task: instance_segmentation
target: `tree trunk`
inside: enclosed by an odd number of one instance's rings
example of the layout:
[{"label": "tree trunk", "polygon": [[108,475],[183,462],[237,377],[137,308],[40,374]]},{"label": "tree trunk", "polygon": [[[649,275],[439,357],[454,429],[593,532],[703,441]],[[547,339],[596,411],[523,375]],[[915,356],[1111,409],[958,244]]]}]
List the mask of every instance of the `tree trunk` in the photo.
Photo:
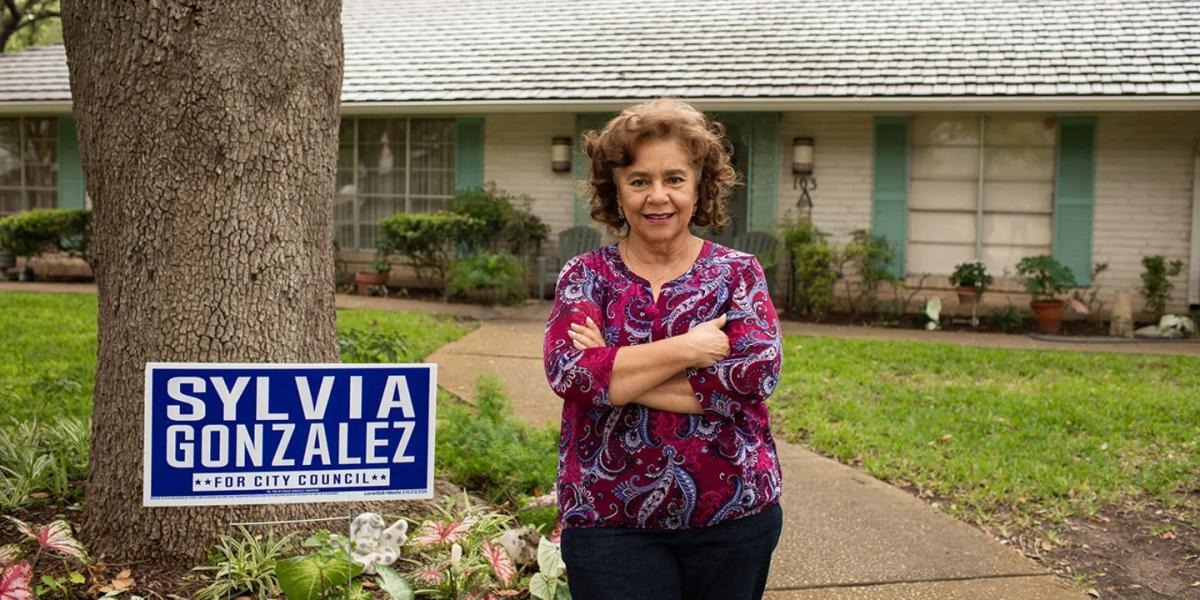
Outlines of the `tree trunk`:
[{"label": "tree trunk", "polygon": [[332,216],[343,58],[339,0],[63,1],[63,23],[80,149],[94,211],[92,244],[99,297],[99,352],[94,394],[92,456],[81,531],[92,552],[109,560],[150,560],[153,564],[198,562],[231,520],[346,514],[346,506],[312,505],[171,508],[142,508],[143,368],[148,361],[231,362],[338,362],[333,291]]}]

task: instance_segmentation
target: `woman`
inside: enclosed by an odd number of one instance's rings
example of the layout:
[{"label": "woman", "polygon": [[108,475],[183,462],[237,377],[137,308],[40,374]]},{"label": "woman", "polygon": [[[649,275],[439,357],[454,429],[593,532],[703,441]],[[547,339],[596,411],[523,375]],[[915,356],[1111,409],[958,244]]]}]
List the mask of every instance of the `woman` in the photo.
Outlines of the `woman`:
[{"label": "woman", "polygon": [[591,166],[591,215],[621,238],[620,242],[574,258],[563,267],[545,337],[544,358],[549,384],[564,399],[557,488],[563,533],[561,545],[574,599],[760,598],[781,526],[779,469],[765,402],[776,385],[781,363],[780,330],[761,267],[754,257],[693,236],[688,226],[719,227],[727,223],[725,199],[736,178],[720,126],[686,103],[664,98],[630,108],[584,139]]}]

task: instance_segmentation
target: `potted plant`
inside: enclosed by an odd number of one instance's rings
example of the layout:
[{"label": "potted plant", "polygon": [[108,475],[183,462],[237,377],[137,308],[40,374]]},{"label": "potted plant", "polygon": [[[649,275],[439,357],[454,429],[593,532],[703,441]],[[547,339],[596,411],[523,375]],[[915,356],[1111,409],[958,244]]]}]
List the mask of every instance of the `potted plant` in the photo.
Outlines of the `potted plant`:
[{"label": "potted plant", "polygon": [[1060,331],[1065,302],[1058,297],[1075,285],[1075,278],[1070,269],[1047,254],[1023,258],[1017,265],[1017,271],[1022,283],[1031,297],[1031,307],[1036,317],[1036,328],[1038,332],[1054,334]]},{"label": "potted plant", "polygon": [[993,281],[993,277],[988,273],[985,265],[979,260],[958,263],[949,279],[951,284],[954,285],[960,304],[969,305],[977,303],[983,294]]},{"label": "potted plant", "polygon": [[385,286],[388,280],[391,268],[389,257],[389,250],[387,244],[382,240],[376,244],[376,253],[371,265],[371,271],[355,271],[356,293],[360,295],[369,295],[373,287],[377,288]]},{"label": "potted plant", "polygon": [[525,273],[524,266],[518,258],[506,253],[497,254],[479,253],[456,261],[447,272],[447,293],[451,296],[465,299],[471,302],[487,305],[496,304],[516,304],[527,296],[524,277]]}]

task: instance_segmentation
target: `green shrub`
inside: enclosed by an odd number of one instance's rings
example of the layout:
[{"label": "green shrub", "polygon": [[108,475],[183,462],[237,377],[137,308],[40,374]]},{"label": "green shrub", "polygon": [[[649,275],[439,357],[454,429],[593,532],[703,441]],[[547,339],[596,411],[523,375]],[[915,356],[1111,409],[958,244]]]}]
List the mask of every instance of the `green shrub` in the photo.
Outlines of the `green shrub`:
[{"label": "green shrub", "polygon": [[515,255],[538,252],[548,236],[550,228],[528,209],[532,200],[527,196],[519,196],[497,189],[494,183],[490,183],[481,188],[475,188],[459,192],[453,201],[451,211],[480,221],[484,226],[477,231],[478,237],[468,240],[463,240],[470,249],[496,253],[506,251]]},{"label": "green shrub", "polygon": [[1142,261],[1145,271],[1141,274],[1142,284],[1140,293],[1145,301],[1146,307],[1152,314],[1153,318],[1156,320],[1166,313],[1166,305],[1175,286],[1170,278],[1177,277],[1182,272],[1183,263],[1179,260],[1166,261],[1162,255],[1146,256]]},{"label": "green shrub", "polygon": [[437,213],[397,214],[380,221],[381,232],[391,253],[402,258],[407,265],[413,268],[419,278],[424,282],[431,285],[438,281],[444,281],[447,270],[453,261],[456,245],[463,241],[478,240],[485,226],[484,222],[464,215],[442,211]]},{"label": "green shrub", "polygon": [[457,261],[451,266],[447,274],[447,292],[450,296],[471,299],[487,304],[495,303],[512,304],[521,302],[528,295],[525,283],[525,269],[520,260],[508,254],[494,254],[480,253]]},{"label": "green shrub", "polygon": [[1023,258],[1017,265],[1017,272],[1028,293],[1032,296],[1035,301],[1044,301],[1053,300],[1075,285],[1075,277],[1070,269],[1049,255],[1037,255]]},{"label": "green shrub", "polygon": [[878,312],[878,296],[881,285],[885,283],[895,284],[900,280],[888,270],[895,257],[895,252],[884,237],[873,234],[866,230],[859,229],[852,232],[851,242],[845,246],[842,252],[840,270],[847,264],[851,265],[857,275],[856,288],[849,277],[845,277],[847,296],[853,314],[858,314],[864,309],[869,312]]},{"label": "green shrub", "polygon": [[338,340],[342,363],[400,363],[413,362],[416,357],[412,356],[404,336],[398,332],[391,332],[373,328],[344,327],[339,329]]},{"label": "green shrub", "polygon": [[552,490],[556,479],[558,432],[555,428],[538,428],[525,424],[512,416],[511,409],[498,381],[492,377],[481,377],[477,383],[477,406],[474,410],[453,402],[439,402],[439,429],[436,437],[438,469],[452,482],[478,492],[492,503],[519,506],[521,497],[540,495]]},{"label": "green shrub", "polygon": [[0,246],[19,257],[34,257],[44,252],[59,251],[78,256],[87,256],[91,215],[91,210],[75,209],[38,209],[19,213],[0,219]]},{"label": "green shrub", "polygon": [[838,261],[838,252],[827,240],[827,235],[806,220],[794,223],[787,221],[782,228],[781,235],[785,249],[790,255],[793,268],[793,310],[819,318],[827,314],[834,301],[833,290],[837,276],[836,265]]}]

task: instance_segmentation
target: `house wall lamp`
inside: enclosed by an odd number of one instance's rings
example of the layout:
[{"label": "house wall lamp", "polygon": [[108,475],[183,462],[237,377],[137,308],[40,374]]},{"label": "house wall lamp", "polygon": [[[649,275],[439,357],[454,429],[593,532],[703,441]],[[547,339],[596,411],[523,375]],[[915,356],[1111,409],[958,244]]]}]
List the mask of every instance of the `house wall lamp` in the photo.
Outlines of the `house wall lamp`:
[{"label": "house wall lamp", "polygon": [[794,189],[800,189],[800,198],[797,205],[803,209],[811,209],[813,205],[810,193],[817,188],[817,182],[813,175],[815,150],[813,137],[795,137],[793,141],[792,166]]},{"label": "house wall lamp", "polygon": [[551,154],[552,170],[557,173],[571,172],[571,138],[567,137],[552,137]]}]

